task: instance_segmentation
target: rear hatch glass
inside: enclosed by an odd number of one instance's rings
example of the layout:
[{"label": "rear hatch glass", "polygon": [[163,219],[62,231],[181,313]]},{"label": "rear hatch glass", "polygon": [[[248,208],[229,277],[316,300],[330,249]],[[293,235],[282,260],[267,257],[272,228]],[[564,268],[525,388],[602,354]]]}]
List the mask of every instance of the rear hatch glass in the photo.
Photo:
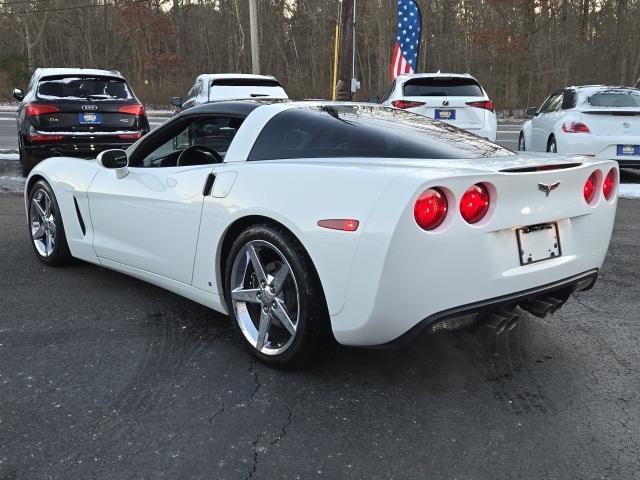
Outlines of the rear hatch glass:
[{"label": "rear hatch glass", "polygon": [[282,86],[275,79],[243,79],[239,78],[235,79],[217,79],[212,81],[210,95],[210,100],[215,100],[223,98],[229,99],[244,98],[269,97],[280,98],[288,98]]},{"label": "rear hatch glass", "polygon": [[593,135],[609,135],[634,137],[634,145],[640,130],[640,91],[629,89],[607,89],[598,91],[587,97],[583,110],[583,120]]},{"label": "rear hatch glass", "polygon": [[420,101],[423,105],[410,109],[410,111],[453,124],[461,128],[470,129],[480,129],[484,125],[486,110],[470,106],[467,104],[482,98],[486,98],[482,88],[477,81],[471,78],[447,77],[424,77],[408,80],[403,87],[404,100]]},{"label": "rear hatch glass", "polygon": [[36,95],[36,102],[54,106],[59,112],[45,114],[31,119],[37,129],[44,131],[75,132],[97,132],[136,131],[141,129],[141,121],[140,116],[130,113],[119,112],[119,109],[127,105],[134,105],[138,103],[127,83],[123,79],[108,77],[82,76],[58,76],[42,78],[38,84]]}]

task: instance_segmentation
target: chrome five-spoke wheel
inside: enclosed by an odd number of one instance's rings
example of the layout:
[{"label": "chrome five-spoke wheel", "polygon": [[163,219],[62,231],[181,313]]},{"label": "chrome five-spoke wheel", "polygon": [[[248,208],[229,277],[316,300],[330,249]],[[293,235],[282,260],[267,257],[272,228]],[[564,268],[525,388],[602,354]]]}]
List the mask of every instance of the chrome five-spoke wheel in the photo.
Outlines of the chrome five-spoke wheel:
[{"label": "chrome five-spoke wheel", "polygon": [[54,213],[52,209],[52,201],[49,195],[44,189],[39,188],[32,194],[29,212],[30,212],[30,225],[32,241],[37,251],[41,256],[46,258],[52,255],[55,247],[56,235],[56,223]]},{"label": "chrome five-spoke wheel", "polygon": [[239,328],[250,345],[263,355],[275,356],[285,352],[292,344],[296,336],[300,319],[300,295],[297,281],[290,265],[282,251],[273,244],[263,240],[251,240],[242,246],[235,256],[231,272],[230,285],[231,303]]}]

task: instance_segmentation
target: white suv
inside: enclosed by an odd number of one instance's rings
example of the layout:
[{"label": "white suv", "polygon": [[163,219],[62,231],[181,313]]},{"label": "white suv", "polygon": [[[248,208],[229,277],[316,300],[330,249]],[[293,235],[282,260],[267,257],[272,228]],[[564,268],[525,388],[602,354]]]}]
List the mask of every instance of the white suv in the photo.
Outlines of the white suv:
[{"label": "white suv", "polygon": [[494,106],[484,89],[476,79],[467,74],[439,73],[410,74],[398,76],[388,89],[381,104],[392,106],[448,123],[495,142],[497,127],[497,119],[494,110]]},{"label": "white suv", "polygon": [[274,76],[244,74],[230,74],[200,74],[184,99],[180,97],[171,98],[171,104],[181,110],[216,101],[255,98],[265,98],[288,99],[286,92]]}]

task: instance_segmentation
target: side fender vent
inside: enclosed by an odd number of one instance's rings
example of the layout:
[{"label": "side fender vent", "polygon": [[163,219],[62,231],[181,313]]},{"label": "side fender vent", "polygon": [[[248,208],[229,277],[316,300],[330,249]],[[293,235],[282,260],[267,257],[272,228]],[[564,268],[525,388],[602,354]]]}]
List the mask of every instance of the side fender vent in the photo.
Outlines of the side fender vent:
[{"label": "side fender vent", "polygon": [[86,227],[81,214],[75,195],[73,198],[76,212],[81,230],[82,230],[83,236],[86,235]]}]

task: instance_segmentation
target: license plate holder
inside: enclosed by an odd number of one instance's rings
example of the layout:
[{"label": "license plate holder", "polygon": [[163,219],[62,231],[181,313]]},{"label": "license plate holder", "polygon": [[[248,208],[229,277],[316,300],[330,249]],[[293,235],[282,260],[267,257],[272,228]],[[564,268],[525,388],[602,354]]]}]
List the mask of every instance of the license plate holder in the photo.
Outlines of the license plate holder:
[{"label": "license plate holder", "polygon": [[101,113],[88,112],[86,113],[79,113],[79,123],[82,125],[98,125],[102,123]]},{"label": "license plate holder", "polygon": [[617,156],[640,156],[640,145],[617,145]]},{"label": "license plate holder", "polygon": [[447,108],[448,109],[435,109],[435,119],[438,120],[442,120],[455,121],[456,119],[456,110]]},{"label": "license plate holder", "polygon": [[556,258],[562,255],[561,247],[557,223],[544,223],[516,229],[520,261],[520,265],[528,265]]}]

